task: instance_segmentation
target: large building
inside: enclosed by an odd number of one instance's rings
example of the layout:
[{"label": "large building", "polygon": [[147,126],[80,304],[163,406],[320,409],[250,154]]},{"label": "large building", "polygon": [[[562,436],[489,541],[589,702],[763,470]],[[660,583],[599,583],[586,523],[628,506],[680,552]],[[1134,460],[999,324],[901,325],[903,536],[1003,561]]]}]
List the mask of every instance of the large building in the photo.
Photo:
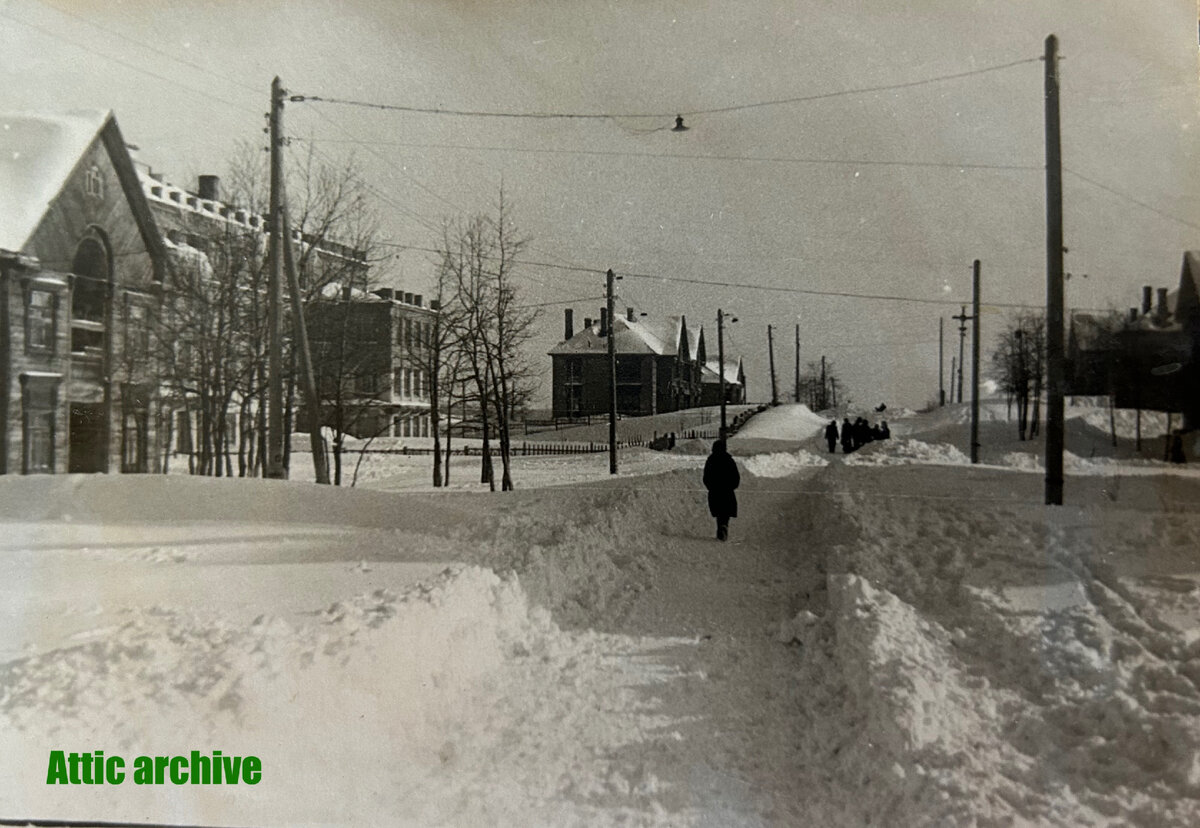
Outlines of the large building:
[{"label": "large building", "polygon": [[[616,412],[628,416],[642,416],[719,403],[718,391],[705,392],[706,370],[719,383],[715,360],[709,360],[703,329],[690,329],[684,315],[651,320],[629,308],[624,316],[617,315],[612,324],[616,362]],[[575,418],[607,413],[610,407],[610,368],[608,354],[609,322],[603,309],[599,320],[587,318],[578,332],[573,329],[573,310],[567,309],[564,316],[564,340],[549,352],[552,362],[552,409],[554,418]],[[742,402],[740,361],[731,365],[726,361],[727,402]]]},{"label": "large building", "polygon": [[1076,394],[1113,395],[1115,407],[1181,413],[1183,430],[1200,429],[1200,251],[1189,251],[1184,254],[1178,287],[1174,290],[1146,286],[1143,290],[1141,306],[1130,308],[1127,318],[1081,314],[1072,317],[1068,340],[1069,392]]},{"label": "large building", "polygon": [[432,437],[428,344],[432,339],[438,311],[437,302],[426,303],[421,295],[384,288],[368,293],[334,285],[324,300],[310,304],[306,312],[318,384],[323,403],[323,425],[354,436]]},{"label": "large building", "polygon": [[24,114],[0,115],[0,373],[0,473],[143,472],[158,470],[158,423],[156,368],[149,346],[150,324],[161,295],[167,256],[115,118],[111,113],[81,113],[59,116]]}]

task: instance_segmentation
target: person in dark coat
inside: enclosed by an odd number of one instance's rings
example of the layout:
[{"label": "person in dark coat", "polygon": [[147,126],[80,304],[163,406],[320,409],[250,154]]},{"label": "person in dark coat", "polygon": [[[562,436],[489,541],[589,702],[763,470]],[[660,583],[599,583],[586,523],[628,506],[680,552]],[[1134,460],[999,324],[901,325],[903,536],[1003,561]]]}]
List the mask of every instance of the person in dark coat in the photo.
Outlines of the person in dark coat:
[{"label": "person in dark coat", "polygon": [[708,502],[710,513],[717,521],[717,538],[723,541],[727,539],[729,520],[737,516],[737,503],[735,492],[740,483],[740,475],[736,463],[726,449],[725,439],[719,439],[713,442],[712,451],[705,464],[703,475],[703,482],[708,492]]},{"label": "person in dark coat", "polygon": [[882,421],[880,428],[880,439],[885,440],[890,439],[891,434],[888,425],[886,421]]},{"label": "person in dark coat", "polygon": [[834,453],[838,440],[838,430],[836,420],[831,420],[825,430],[825,438],[828,445],[828,449],[830,453]]},{"label": "person in dark coat", "polygon": [[849,454],[854,450],[853,437],[853,427],[847,416],[843,421],[841,433],[841,442],[844,454]]}]

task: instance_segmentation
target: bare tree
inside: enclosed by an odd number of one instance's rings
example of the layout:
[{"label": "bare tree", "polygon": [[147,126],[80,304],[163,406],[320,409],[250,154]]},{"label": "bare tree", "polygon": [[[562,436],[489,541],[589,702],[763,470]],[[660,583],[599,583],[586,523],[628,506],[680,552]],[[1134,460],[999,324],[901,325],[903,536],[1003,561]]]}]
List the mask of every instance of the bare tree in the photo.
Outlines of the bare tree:
[{"label": "bare tree", "polygon": [[[1023,311],[1010,319],[1008,326],[1001,334],[996,347],[991,356],[993,370],[1001,388],[1017,406],[1017,423],[1019,439],[1023,440],[1037,436],[1040,416],[1040,398],[1044,384],[1046,360],[1045,347],[1046,339],[1044,314],[1032,311]],[[1030,403],[1032,399],[1033,406],[1031,420]]]},{"label": "bare tree", "polygon": [[515,410],[528,398],[533,372],[522,356],[523,345],[532,337],[537,311],[521,302],[515,278],[516,260],[528,241],[517,235],[502,188],[495,217],[478,215],[444,226],[440,271],[452,288],[450,325],[455,344],[461,352],[477,401],[482,439],[481,480],[495,490],[490,443],[494,428],[500,451],[502,469],[501,490],[513,489],[511,470],[511,423]]}]

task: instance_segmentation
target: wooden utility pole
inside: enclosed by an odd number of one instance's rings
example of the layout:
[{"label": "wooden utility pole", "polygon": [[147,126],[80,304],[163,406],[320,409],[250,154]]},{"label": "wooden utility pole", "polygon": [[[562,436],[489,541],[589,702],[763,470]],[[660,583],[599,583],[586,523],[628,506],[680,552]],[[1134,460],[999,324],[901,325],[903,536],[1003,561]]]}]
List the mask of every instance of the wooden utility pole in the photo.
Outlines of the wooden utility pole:
[{"label": "wooden utility pole", "polygon": [[775,367],[773,349],[773,336],[772,325],[767,326],[769,354],[769,363],[771,379],[771,406],[778,406],[778,399],[776,382]]},{"label": "wooden utility pole", "polygon": [[727,436],[726,403],[725,369],[723,331],[724,317],[722,309],[718,309],[717,315],[718,331],[718,363],[720,406],[720,437],[723,441]]},{"label": "wooden utility pole", "polygon": [[267,478],[281,479],[285,477],[283,458],[284,433],[283,424],[282,336],[282,223],[281,219],[282,159],[282,121],[284,92],[280,78],[275,76],[272,83],[269,121],[270,183],[269,205],[271,224],[269,243],[270,268],[268,286],[268,375],[267,458],[265,472]]},{"label": "wooden utility pole", "polygon": [[609,444],[610,474],[616,474],[618,470],[617,453],[616,421],[617,411],[616,366],[615,339],[613,335],[615,328],[613,323],[614,301],[614,289],[615,275],[613,269],[608,269],[606,277],[607,318],[606,329],[609,366]]},{"label": "wooden utility pole", "polygon": [[828,407],[828,398],[826,372],[826,359],[824,355],[821,356],[821,364],[820,393],[818,401],[818,405],[823,409]]},{"label": "wooden utility pole", "polygon": [[1046,314],[1047,394],[1045,504],[1061,505],[1063,500],[1064,402],[1063,396],[1064,372],[1063,317],[1064,313],[1062,185],[1057,39],[1052,33],[1045,40],[1044,74],[1047,213],[1047,310]]},{"label": "wooden utility pole", "polygon": [[956,367],[956,359],[952,355],[950,376],[951,384],[951,403],[955,402],[954,401],[954,382]]},{"label": "wooden utility pole", "polygon": [[[951,318],[959,321],[960,345],[957,366],[958,364],[957,387],[957,401],[961,404],[964,398],[963,393],[964,355],[965,334],[967,330],[966,323],[970,318],[966,314],[966,306],[962,305],[960,315]],[[952,382],[955,380],[952,375]]]},{"label": "wooden utility pole", "polygon": [[795,402],[800,404],[800,326],[798,323],[795,328]]},{"label": "wooden utility pole", "polygon": [[972,343],[972,392],[970,442],[970,459],[972,464],[977,464],[979,460],[979,398],[980,376],[980,318],[981,262],[977,258],[973,264]]},{"label": "wooden utility pole", "polygon": [[[329,485],[330,479],[326,454],[321,432],[322,422],[320,400],[317,388],[307,333],[303,302],[291,239],[290,221],[285,187],[281,183],[280,212],[283,257],[288,276],[295,344],[300,356],[301,379],[309,412],[310,445],[313,456],[315,483]],[[346,313],[351,311],[347,306]]]},{"label": "wooden utility pole", "polygon": [[944,317],[939,317],[939,405],[944,407],[946,403],[946,398],[944,382]]}]

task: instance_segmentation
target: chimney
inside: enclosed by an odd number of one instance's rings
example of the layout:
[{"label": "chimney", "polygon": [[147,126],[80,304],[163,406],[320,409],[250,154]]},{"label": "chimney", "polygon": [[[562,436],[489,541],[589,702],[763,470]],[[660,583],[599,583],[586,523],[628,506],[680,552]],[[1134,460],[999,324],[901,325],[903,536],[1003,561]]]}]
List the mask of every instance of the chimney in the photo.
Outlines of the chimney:
[{"label": "chimney", "polygon": [[564,312],[564,339],[569,340],[573,335],[573,309],[567,308]]},{"label": "chimney", "polygon": [[1169,315],[1167,298],[1168,292],[1168,288],[1157,288],[1157,298],[1156,317],[1160,323],[1165,323]]},{"label": "chimney", "polygon": [[219,177],[215,175],[200,175],[198,178],[198,192],[199,198],[204,200],[219,201]]},{"label": "chimney", "polygon": [[342,297],[343,301],[350,302],[352,294],[352,290],[351,286],[347,285],[342,285]]},{"label": "chimney", "polygon": [[1147,285],[1142,288],[1142,315],[1149,315],[1151,311],[1152,293],[1152,287]]},{"label": "chimney", "polygon": [[437,300],[431,300],[429,304],[429,308],[434,311],[440,311],[440,302]]},{"label": "chimney", "polygon": [[600,336],[608,336],[608,322],[607,309],[601,309],[600,324]]},{"label": "chimney", "polygon": [[1129,322],[1136,322],[1138,315],[1138,308],[1132,306],[1129,310]]},{"label": "chimney", "polygon": [[413,304],[413,294],[410,292],[403,292],[403,301],[407,304]]},{"label": "chimney", "polygon": [[635,321],[635,309],[632,307],[627,307],[627,319],[630,323]]},{"label": "chimney", "polygon": [[584,321],[584,326],[583,326],[585,330],[591,328],[593,323],[593,319],[589,318],[585,318]]},{"label": "chimney", "polygon": [[414,294],[414,304],[418,307],[422,307],[423,300],[423,296],[418,294]]}]

